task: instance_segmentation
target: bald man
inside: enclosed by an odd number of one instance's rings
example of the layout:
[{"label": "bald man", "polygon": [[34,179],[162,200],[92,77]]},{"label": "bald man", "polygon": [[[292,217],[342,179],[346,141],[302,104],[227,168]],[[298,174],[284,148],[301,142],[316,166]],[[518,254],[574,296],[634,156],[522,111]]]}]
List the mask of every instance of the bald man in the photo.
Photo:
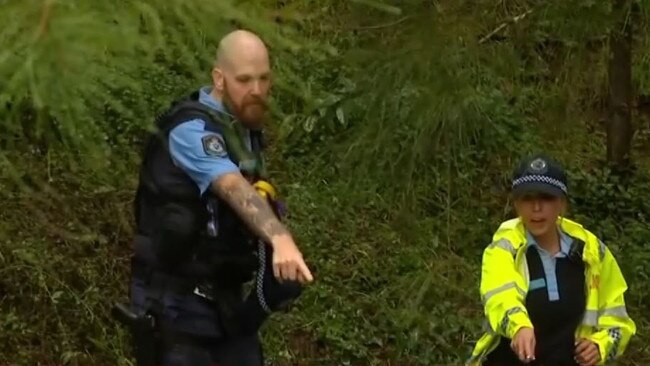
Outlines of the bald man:
[{"label": "bald man", "polygon": [[[311,282],[313,278],[291,234],[281,222],[282,212],[274,187],[268,180],[262,156],[262,130],[267,118],[267,102],[272,80],[268,51],[262,40],[253,33],[239,30],[228,34],[221,40],[212,72],[212,85],[201,88],[187,97],[177,101],[157,121],[157,132],[147,141],[135,204],[137,229],[132,267],[131,306],[142,320],[149,314],[155,321],[154,333],[134,327],[137,364],[180,365],[256,366],[264,364],[257,330],[270,314],[284,309],[299,296],[305,283]],[[254,289],[245,295],[243,285],[252,282]]]}]

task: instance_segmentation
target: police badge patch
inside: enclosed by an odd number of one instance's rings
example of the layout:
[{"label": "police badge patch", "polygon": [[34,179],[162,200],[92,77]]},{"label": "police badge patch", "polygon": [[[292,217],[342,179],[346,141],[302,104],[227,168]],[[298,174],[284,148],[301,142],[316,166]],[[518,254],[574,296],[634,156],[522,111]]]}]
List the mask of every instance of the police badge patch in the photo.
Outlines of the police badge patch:
[{"label": "police badge patch", "polygon": [[227,157],[227,151],[225,147],[225,143],[223,139],[220,135],[216,134],[210,134],[202,137],[203,148],[206,154],[210,156],[221,157]]},{"label": "police badge patch", "polygon": [[537,158],[531,162],[529,167],[531,172],[538,174],[542,174],[546,173],[547,168],[546,170],[547,165],[545,161],[541,158]]}]

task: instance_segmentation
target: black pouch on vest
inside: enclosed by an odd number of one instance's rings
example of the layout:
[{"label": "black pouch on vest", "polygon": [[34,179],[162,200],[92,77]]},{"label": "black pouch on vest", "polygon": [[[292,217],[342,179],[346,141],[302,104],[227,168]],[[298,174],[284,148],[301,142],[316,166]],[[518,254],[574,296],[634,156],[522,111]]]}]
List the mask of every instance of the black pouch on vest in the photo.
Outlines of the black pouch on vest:
[{"label": "black pouch on vest", "polygon": [[194,211],[183,205],[173,202],[169,202],[156,207],[156,221],[153,225],[157,226],[156,230],[153,230],[152,243],[155,252],[162,266],[166,269],[175,272],[177,266],[181,263],[185,262],[189,258],[197,240],[196,229],[199,221]]}]

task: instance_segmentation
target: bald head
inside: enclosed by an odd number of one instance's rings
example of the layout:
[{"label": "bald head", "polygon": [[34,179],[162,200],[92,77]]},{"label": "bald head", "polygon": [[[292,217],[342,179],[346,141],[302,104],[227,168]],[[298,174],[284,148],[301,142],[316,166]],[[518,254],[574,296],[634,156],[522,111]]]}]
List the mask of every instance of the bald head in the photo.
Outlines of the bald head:
[{"label": "bald head", "polygon": [[256,34],[243,30],[237,30],[228,34],[220,41],[212,74],[214,86],[211,94],[215,99],[223,101],[228,110],[236,116],[238,120],[244,123],[247,127],[257,129],[263,124],[267,108],[266,104],[271,84],[271,74],[269,57],[267,49],[263,41]]},{"label": "bald head", "polygon": [[229,33],[221,39],[217,51],[215,66],[221,68],[232,68],[233,64],[249,62],[255,60],[268,62],[268,52],[266,46],[259,36],[249,31],[243,30],[237,30]]}]

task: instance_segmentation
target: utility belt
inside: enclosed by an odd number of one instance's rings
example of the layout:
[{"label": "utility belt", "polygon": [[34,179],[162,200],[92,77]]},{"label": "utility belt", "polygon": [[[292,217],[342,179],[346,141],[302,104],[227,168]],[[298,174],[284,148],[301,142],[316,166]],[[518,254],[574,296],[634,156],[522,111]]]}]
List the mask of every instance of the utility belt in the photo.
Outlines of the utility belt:
[{"label": "utility belt", "polygon": [[216,304],[218,302],[220,295],[227,294],[241,295],[243,287],[243,283],[237,282],[221,282],[216,279],[208,278],[201,278],[171,274],[154,268],[147,263],[135,257],[132,260],[131,272],[134,281],[142,281],[149,290],[157,297],[167,294],[172,294],[176,296],[187,296],[191,294],[202,298],[209,302]]},{"label": "utility belt", "polygon": [[[175,275],[158,270],[139,258],[132,258],[132,279],[141,284],[140,291],[144,291],[144,302],[137,304],[137,311],[127,305],[119,303],[113,307],[112,314],[115,319],[131,330],[133,349],[137,365],[159,365],[162,360],[160,359],[166,344],[209,342],[216,342],[240,333],[238,320],[235,316],[235,310],[242,305],[243,286],[234,284],[230,287],[217,287],[208,280],[202,280],[195,278]],[[172,325],[173,320],[164,313],[169,310],[164,303],[170,299],[182,299],[179,304],[186,304],[186,298],[197,297],[187,302],[195,305],[199,303],[204,305],[206,309],[211,309],[210,313],[214,312],[214,325],[210,324],[210,336],[197,334],[191,330]]]},{"label": "utility belt", "polygon": [[174,292],[180,294],[191,292],[196,285],[198,281],[188,276],[173,275],[156,269],[144,260],[134,256],[132,259],[131,274],[134,280],[140,280],[147,284],[147,286],[164,286],[165,290]]}]

